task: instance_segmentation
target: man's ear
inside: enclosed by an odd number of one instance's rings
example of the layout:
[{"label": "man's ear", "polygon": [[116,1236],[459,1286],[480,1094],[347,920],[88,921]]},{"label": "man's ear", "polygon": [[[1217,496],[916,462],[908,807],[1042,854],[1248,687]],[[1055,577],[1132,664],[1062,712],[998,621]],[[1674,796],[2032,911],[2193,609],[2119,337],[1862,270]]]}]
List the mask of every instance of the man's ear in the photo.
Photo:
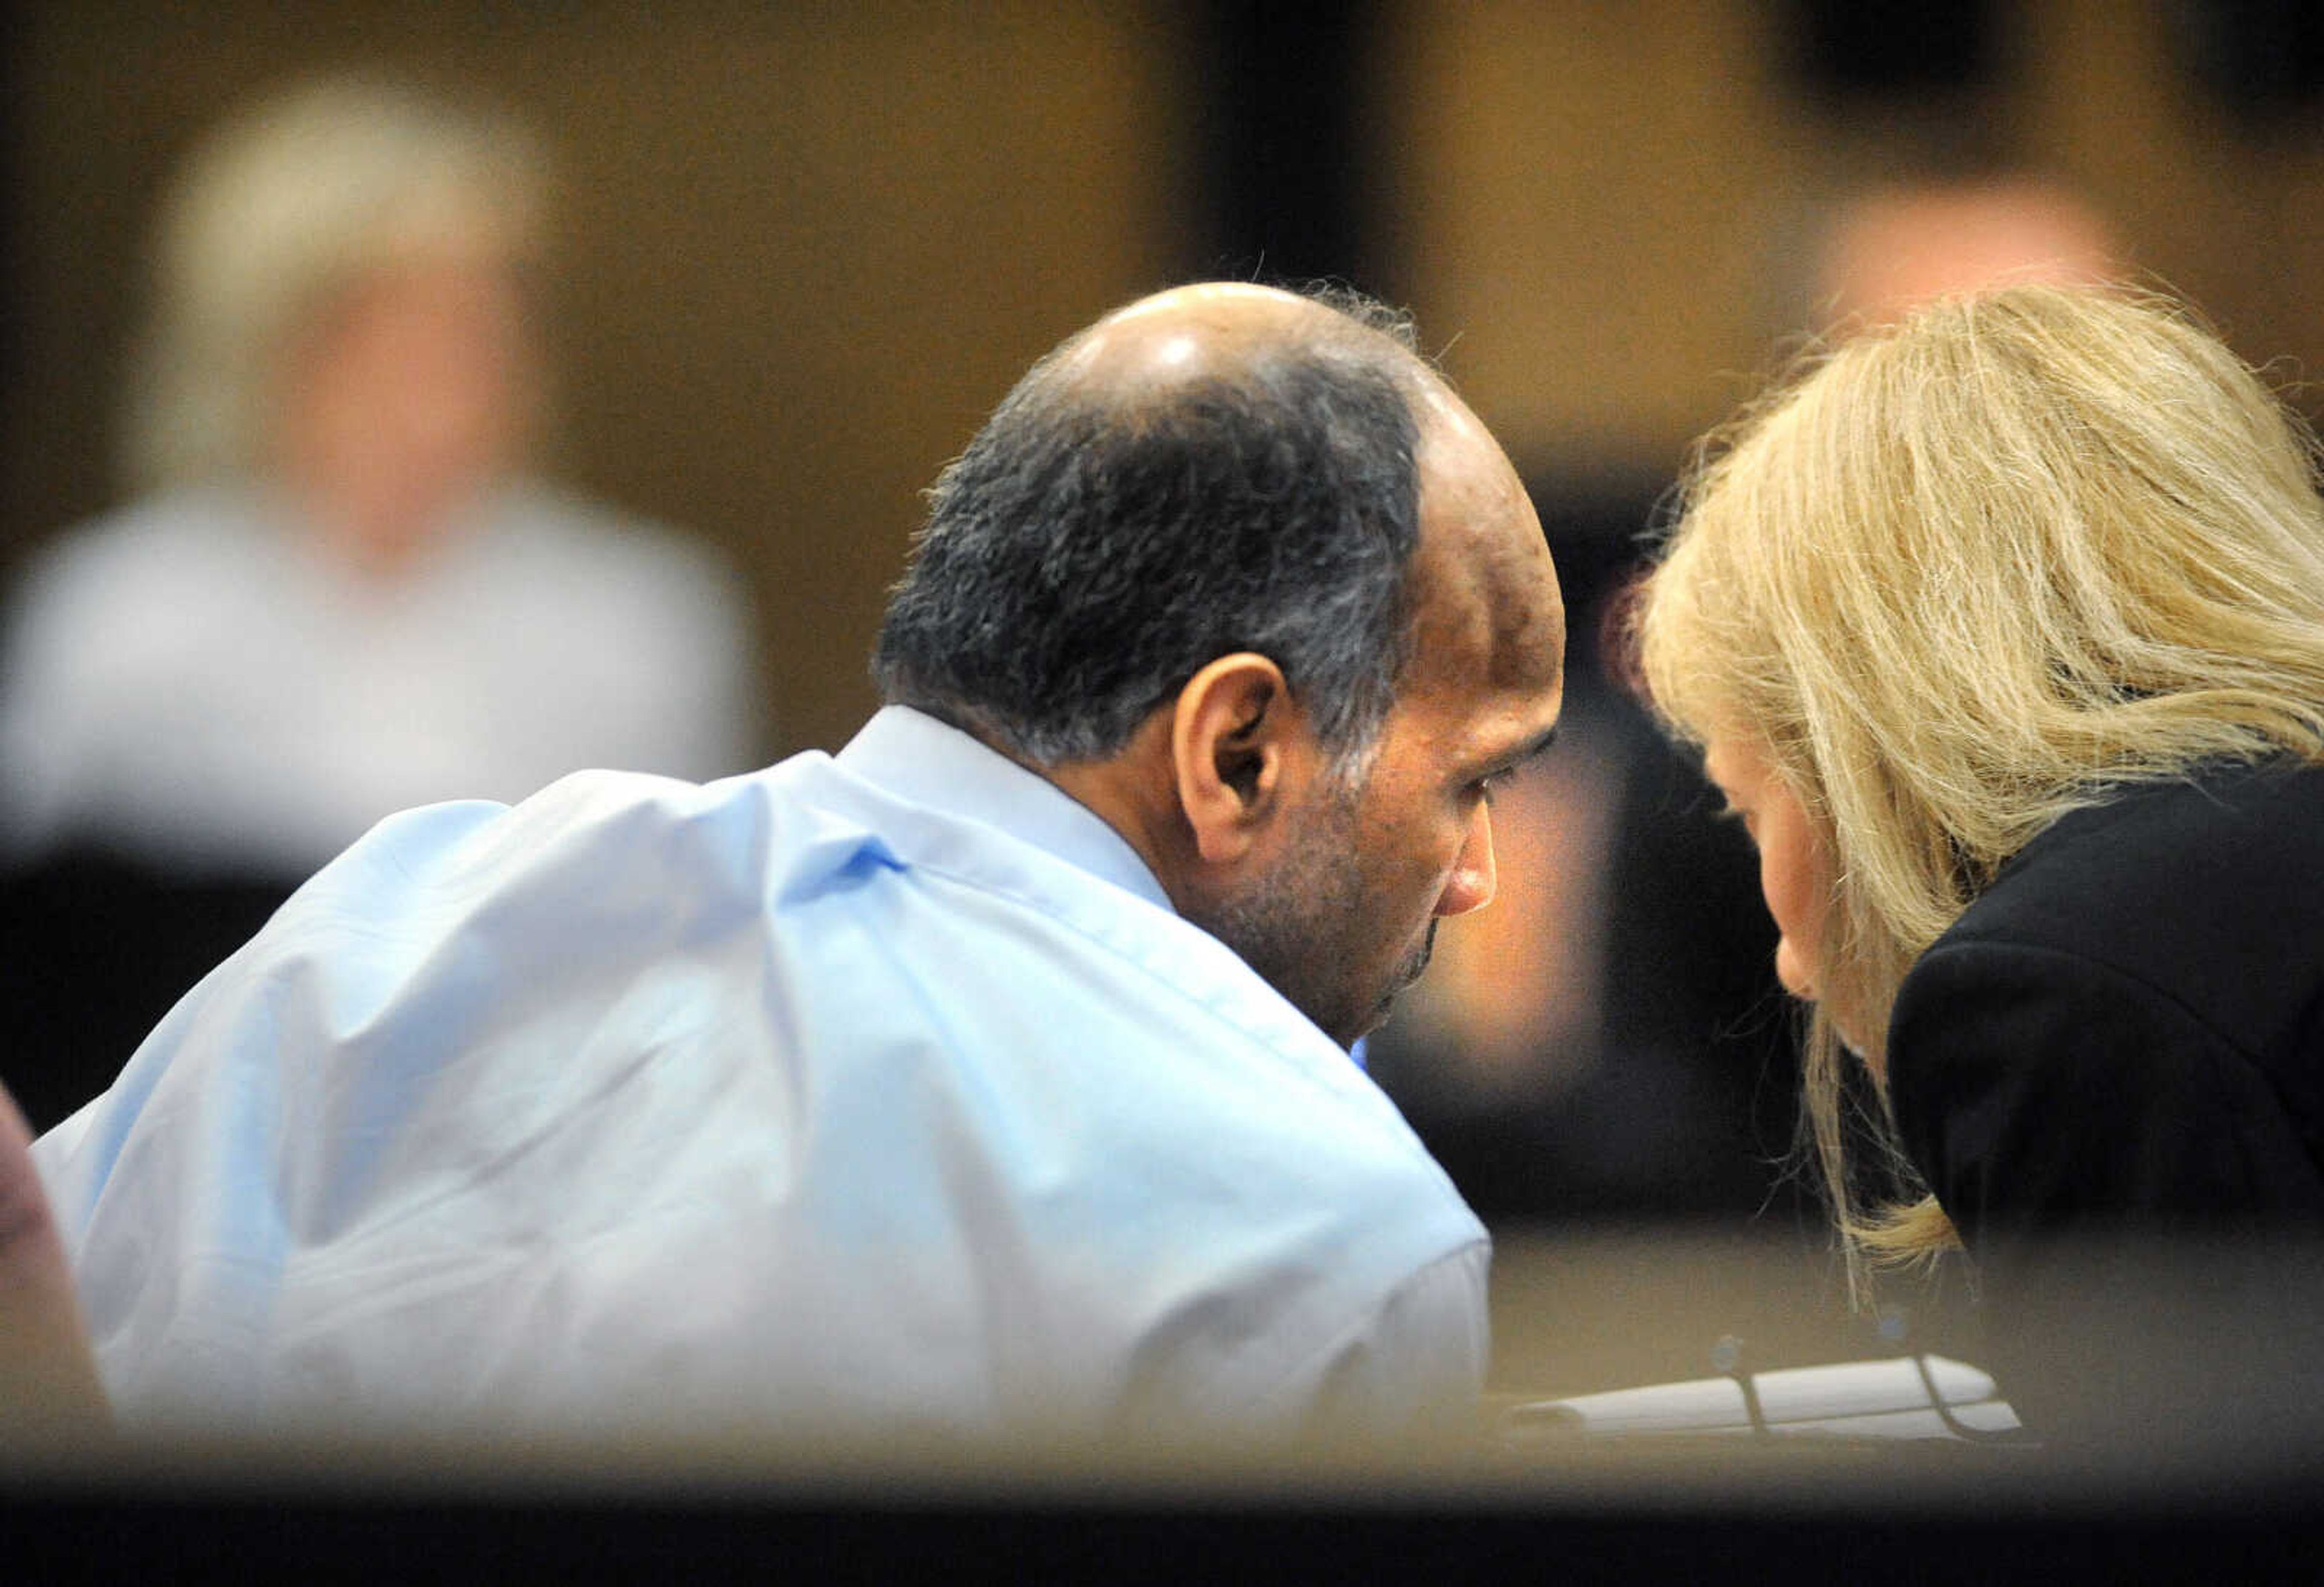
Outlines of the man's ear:
[{"label": "man's ear", "polygon": [[1198,671],[1181,690],[1172,711],[1171,747],[1178,800],[1204,862],[1234,863],[1245,855],[1314,770],[1317,759],[1304,713],[1294,703],[1280,667],[1264,656],[1242,651],[1217,658]]}]

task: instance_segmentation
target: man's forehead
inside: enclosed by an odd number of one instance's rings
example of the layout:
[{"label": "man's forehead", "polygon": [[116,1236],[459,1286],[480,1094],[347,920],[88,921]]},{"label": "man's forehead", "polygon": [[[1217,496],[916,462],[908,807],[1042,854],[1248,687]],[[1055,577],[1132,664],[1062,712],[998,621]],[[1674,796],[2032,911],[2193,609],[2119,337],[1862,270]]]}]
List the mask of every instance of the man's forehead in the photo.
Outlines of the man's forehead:
[{"label": "man's forehead", "polygon": [[1469,673],[1486,686],[1528,691],[1553,686],[1561,674],[1565,634],[1563,601],[1546,540],[1529,497],[1497,442],[1457,398],[1443,395],[1443,420],[1424,431],[1419,458],[1421,537],[1412,569],[1416,672],[1441,668]]}]

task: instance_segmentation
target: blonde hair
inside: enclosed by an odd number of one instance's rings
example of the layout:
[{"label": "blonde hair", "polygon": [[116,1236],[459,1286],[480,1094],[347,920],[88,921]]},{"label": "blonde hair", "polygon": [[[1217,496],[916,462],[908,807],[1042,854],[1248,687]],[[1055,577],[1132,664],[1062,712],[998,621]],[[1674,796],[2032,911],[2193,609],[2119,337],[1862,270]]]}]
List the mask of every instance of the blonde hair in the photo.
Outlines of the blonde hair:
[{"label": "blonde hair", "polygon": [[[1806,1128],[1848,1254],[1851,1293],[1861,1298],[1873,1264],[1929,1259],[1959,1240],[1898,1151],[1886,1114],[1884,1047],[1888,1014],[1906,970],[2027,842],[2063,815],[2125,784],[2180,777],[2201,762],[2285,754],[2324,760],[2324,509],[2312,482],[2316,446],[2303,425],[2227,349],[2166,299],[2099,289],[2022,285],[1942,301],[1825,353],[1703,445],[1667,545],[1638,598],[1631,629],[1642,680],[1659,715],[1685,739],[1738,736],[1759,748],[1830,844],[1835,878],[1805,1067]],[[1839,1032],[1854,1036],[1879,1091],[1880,1116],[1856,1125],[1841,1117],[1848,1064]],[[1864,1208],[1851,1185],[1856,1153],[1868,1146],[1896,1186],[1886,1207]]]},{"label": "blonde hair", "polygon": [[515,260],[536,243],[545,190],[530,135],[507,120],[463,109],[401,86],[344,78],[303,84],[264,100],[219,128],[196,151],[165,203],[156,235],[155,280],[150,323],[135,357],[124,427],[124,461],[132,484],[142,490],[195,483],[248,472],[263,463],[273,420],[277,367],[289,344],[351,287],[383,266],[454,251]]}]

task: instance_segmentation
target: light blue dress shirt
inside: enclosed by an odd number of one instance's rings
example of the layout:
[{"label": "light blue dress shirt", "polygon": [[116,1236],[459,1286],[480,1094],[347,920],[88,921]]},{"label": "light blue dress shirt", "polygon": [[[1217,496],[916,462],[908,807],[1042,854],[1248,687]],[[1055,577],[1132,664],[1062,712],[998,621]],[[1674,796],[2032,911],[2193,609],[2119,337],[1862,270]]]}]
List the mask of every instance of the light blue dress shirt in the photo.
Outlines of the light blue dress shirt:
[{"label": "light blue dress shirt", "polygon": [[390,818],[325,869],[160,1024],[109,1091],[38,1143],[109,1389],[131,1420],[239,1427],[694,1428],[1120,1437],[1286,1433],[1321,1421],[1382,1433],[1468,1408],[1485,1365],[1485,1233],[1388,1101],[1341,1050],[1213,938],[1182,920],[1130,845],[1058,788],[923,714],[890,707],[835,758],[817,753],[708,785],[604,771],[572,775],[519,805],[438,804]]}]

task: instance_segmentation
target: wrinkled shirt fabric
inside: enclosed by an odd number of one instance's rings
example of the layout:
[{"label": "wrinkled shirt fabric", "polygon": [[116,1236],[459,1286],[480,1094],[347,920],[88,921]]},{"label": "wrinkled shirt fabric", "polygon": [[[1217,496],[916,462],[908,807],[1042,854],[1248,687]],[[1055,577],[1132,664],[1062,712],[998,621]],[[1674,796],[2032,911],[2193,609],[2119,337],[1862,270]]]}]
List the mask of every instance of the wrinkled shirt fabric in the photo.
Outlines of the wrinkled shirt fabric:
[{"label": "wrinkled shirt fabric", "polygon": [[1486,1234],[1388,1100],[1341,1050],[1215,939],[1179,917],[1133,849],[1057,787],[927,716],[888,707],[836,757],[815,752],[706,785],[629,773],[577,773],[519,804],[443,803],[392,816],[328,866],[158,1026],[108,1091],[37,1143],[109,1389],[126,1419],[223,1428],[742,1426],[886,1435],[1222,1436],[1333,1427],[1382,1435],[1469,1413],[1484,1369]]}]

